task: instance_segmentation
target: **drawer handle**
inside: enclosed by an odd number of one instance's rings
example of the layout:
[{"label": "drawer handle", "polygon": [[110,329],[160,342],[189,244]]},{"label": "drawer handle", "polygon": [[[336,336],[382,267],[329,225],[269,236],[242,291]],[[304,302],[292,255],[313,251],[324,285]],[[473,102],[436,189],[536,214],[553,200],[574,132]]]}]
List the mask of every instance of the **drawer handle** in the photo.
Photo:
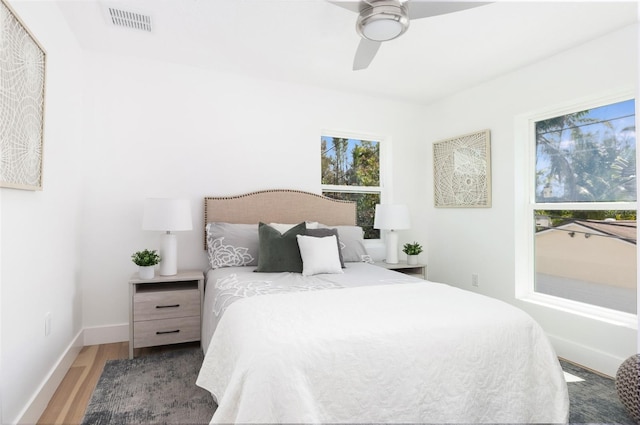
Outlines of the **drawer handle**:
[{"label": "drawer handle", "polygon": [[157,309],[166,308],[175,308],[180,307],[180,304],[177,304],[173,305],[164,305],[156,306]]},{"label": "drawer handle", "polygon": [[157,330],[156,335],[169,334],[174,333],[178,333],[181,331],[179,330],[173,330],[171,331],[158,331]]}]

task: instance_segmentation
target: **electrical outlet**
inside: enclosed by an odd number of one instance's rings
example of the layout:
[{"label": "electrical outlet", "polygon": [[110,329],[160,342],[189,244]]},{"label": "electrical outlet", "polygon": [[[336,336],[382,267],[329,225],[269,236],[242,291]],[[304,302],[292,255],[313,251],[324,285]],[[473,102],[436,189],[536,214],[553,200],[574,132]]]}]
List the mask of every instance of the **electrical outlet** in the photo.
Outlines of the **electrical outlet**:
[{"label": "electrical outlet", "polygon": [[45,315],[44,326],[45,336],[49,336],[51,331],[51,313],[49,312],[48,311]]},{"label": "electrical outlet", "polygon": [[478,274],[474,273],[471,276],[471,283],[473,287],[478,287],[479,285],[479,278]]}]

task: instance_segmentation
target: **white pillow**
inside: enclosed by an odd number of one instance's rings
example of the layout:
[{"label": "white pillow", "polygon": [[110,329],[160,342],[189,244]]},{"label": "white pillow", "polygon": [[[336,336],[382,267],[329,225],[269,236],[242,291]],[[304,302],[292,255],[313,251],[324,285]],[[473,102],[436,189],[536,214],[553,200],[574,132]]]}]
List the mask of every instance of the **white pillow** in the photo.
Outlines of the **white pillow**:
[{"label": "white pillow", "polygon": [[302,235],[297,235],[297,239],[303,263],[303,267],[302,276],[310,276],[325,273],[339,274],[343,273],[339,257],[339,253],[337,243],[337,239],[335,235],[324,237],[318,237]]},{"label": "white pillow", "polygon": [[[282,234],[286,233],[289,230],[294,227],[298,225],[299,223],[294,224],[282,223],[269,223],[269,227],[270,226],[277,230]],[[309,221],[305,222],[307,230],[308,229],[317,229],[318,227],[318,222],[307,222]]]}]

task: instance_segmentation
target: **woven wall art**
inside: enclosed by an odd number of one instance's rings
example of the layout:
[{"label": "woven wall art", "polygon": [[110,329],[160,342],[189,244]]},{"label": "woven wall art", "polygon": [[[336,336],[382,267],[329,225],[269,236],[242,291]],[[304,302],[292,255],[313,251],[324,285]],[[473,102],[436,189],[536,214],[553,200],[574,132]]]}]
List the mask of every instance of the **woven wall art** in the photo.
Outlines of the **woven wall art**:
[{"label": "woven wall art", "polygon": [[433,143],[434,186],[434,202],[436,207],[491,207],[490,138],[490,130],[485,130]]},{"label": "woven wall art", "polygon": [[42,190],[43,133],[45,76],[45,51],[18,17],[4,0],[0,0],[0,186],[28,190]]}]

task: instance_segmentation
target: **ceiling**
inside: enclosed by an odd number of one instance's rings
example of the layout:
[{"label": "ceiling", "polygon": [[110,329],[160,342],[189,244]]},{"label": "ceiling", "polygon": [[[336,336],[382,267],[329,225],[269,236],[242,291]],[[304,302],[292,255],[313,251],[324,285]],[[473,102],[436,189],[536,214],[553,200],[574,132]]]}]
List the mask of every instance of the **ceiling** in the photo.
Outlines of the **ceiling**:
[{"label": "ceiling", "polygon": [[[369,94],[425,104],[511,71],[636,22],[638,18],[636,2],[555,1],[537,2],[499,1],[452,14],[414,20],[405,35],[384,43],[368,69],[352,72],[353,57],[360,39],[355,30],[356,13],[322,0],[168,0],[78,1],[60,0],[58,4],[82,48],[216,69],[222,71]],[[105,5],[151,15],[153,30],[149,32],[113,26],[108,20]]]}]

